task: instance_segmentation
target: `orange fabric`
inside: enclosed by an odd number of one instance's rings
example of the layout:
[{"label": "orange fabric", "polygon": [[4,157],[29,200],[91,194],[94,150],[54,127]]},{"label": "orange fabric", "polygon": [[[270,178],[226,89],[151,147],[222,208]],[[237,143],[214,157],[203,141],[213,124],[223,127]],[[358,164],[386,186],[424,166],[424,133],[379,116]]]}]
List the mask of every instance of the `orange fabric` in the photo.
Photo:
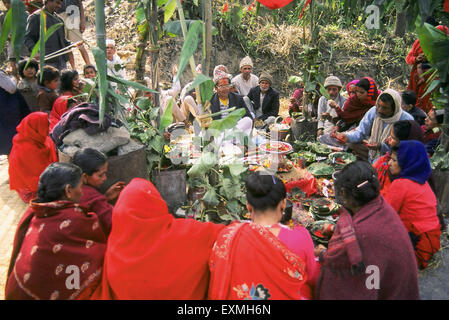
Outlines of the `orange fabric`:
[{"label": "orange fabric", "polygon": [[166,204],[152,183],[143,179],[135,178],[123,189],[113,210],[112,221],[112,230],[108,240],[108,246],[106,251],[102,283],[93,294],[92,299],[140,299],[197,300],[206,298],[209,281],[209,274],[208,262],[211,250],[218,233],[224,226],[187,219],[175,219],[169,212]]},{"label": "orange fabric", "polygon": [[67,105],[68,99],[72,97],[72,95],[65,95],[61,96],[56,99],[50,112],[49,118],[50,124],[49,130],[51,133],[54,127],[60,120],[62,116],[66,111],[67,113]]},{"label": "orange fabric", "polygon": [[210,260],[211,278],[208,299],[229,300],[242,299],[259,300],[312,299],[311,290],[306,284],[308,277],[304,260],[291,251],[273,234],[265,227],[252,223],[233,223],[221,232],[214,247]]},{"label": "orange fabric", "polygon": [[[9,167],[10,189],[18,191],[20,195],[30,192],[34,194],[37,192],[39,177],[48,165],[58,160],[54,143],[48,135],[49,126],[48,125],[48,115],[43,112],[33,112],[23,119],[17,127],[17,133],[13,139],[13,146],[9,158]],[[22,199],[27,202],[30,199]]]}]

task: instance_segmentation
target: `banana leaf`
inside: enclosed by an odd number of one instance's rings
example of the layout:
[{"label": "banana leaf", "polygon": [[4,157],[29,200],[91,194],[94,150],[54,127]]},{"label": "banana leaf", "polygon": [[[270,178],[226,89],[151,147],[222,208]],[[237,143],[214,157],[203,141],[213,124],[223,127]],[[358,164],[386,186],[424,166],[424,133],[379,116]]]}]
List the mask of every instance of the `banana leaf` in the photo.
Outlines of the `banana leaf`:
[{"label": "banana leaf", "polygon": [[[163,30],[174,35],[181,37],[183,36],[181,23],[178,19],[174,21],[169,21],[163,25]],[[201,22],[201,20],[185,20],[186,25],[188,30],[193,22],[197,21]],[[218,31],[217,28],[213,26],[212,29],[212,35],[218,35]],[[201,30],[201,35],[203,31],[204,30]]]},{"label": "banana leaf", "polygon": [[[57,31],[57,29],[63,25],[63,23],[59,23],[52,26],[47,30],[45,31],[44,42],[45,43],[52,34]],[[40,51],[41,45],[41,41],[40,38],[33,48],[30,55],[30,59],[28,60],[27,64],[24,69],[26,69],[27,68],[29,63],[30,63],[31,58],[32,58]],[[45,44],[44,46],[44,52],[45,50]],[[45,51],[44,54],[45,56]]]},{"label": "banana leaf", "polygon": [[217,160],[215,154],[211,152],[203,152],[197,163],[192,166],[188,171],[187,174],[191,177],[200,177],[207,172],[217,164]]},{"label": "banana leaf", "polygon": [[170,0],[165,4],[164,9],[164,23],[166,23],[170,20],[174,13],[177,7],[177,5],[176,0]]},{"label": "banana leaf", "polygon": [[11,37],[11,43],[13,47],[14,54],[16,58],[16,61],[19,61],[22,48],[24,44],[24,40],[25,36],[27,21],[27,10],[22,0],[11,0],[11,6],[12,14],[11,18],[14,23],[12,24]]},{"label": "banana leaf", "polygon": [[448,81],[449,62],[449,55],[447,54],[449,51],[449,37],[445,33],[426,23],[425,22],[423,26],[419,26],[419,22],[417,21],[416,25],[419,39],[421,47],[429,62],[438,70],[440,79],[443,83]]},{"label": "banana leaf", "polygon": [[193,89],[198,86],[200,86],[201,102],[203,105],[208,101],[210,100],[213,94],[214,83],[212,79],[203,74],[198,74],[198,75],[188,90],[189,91]]},{"label": "banana leaf", "polygon": [[230,113],[226,118],[219,120],[213,120],[209,128],[215,130],[219,133],[227,129],[229,129],[235,127],[237,123],[246,113],[245,109],[241,108],[239,108]]},{"label": "banana leaf", "polygon": [[189,29],[181,51],[181,54],[178,65],[178,72],[176,78],[179,79],[182,73],[189,62],[190,59],[198,48],[199,37],[202,27],[202,21],[194,21]]},{"label": "banana leaf", "polygon": [[10,8],[7,13],[4,20],[0,37],[0,52],[4,51],[3,50],[11,30],[11,18],[12,12]]},{"label": "banana leaf", "polygon": [[[46,15],[44,10],[41,10],[40,15],[40,32],[39,43],[40,61],[39,66],[40,70],[43,70],[44,65],[45,61],[45,41],[41,41],[41,39],[45,39],[46,29]],[[43,72],[40,72],[40,82],[42,82],[42,80]]]},{"label": "banana leaf", "polygon": [[318,177],[322,177],[331,176],[334,172],[334,168],[331,168],[333,167],[329,165],[324,163],[318,162],[319,163],[314,163],[307,167],[307,170],[313,175]]},{"label": "banana leaf", "polygon": [[109,75],[107,75],[107,78],[109,81],[124,85],[125,86],[132,87],[138,90],[140,90],[158,94],[159,92],[155,90],[149,88],[139,83],[134,82],[117,77]]},{"label": "banana leaf", "polygon": [[174,98],[171,98],[167,107],[161,119],[159,130],[160,128],[160,131],[164,131],[166,127],[172,123],[173,121],[172,110],[172,106],[174,102]]}]

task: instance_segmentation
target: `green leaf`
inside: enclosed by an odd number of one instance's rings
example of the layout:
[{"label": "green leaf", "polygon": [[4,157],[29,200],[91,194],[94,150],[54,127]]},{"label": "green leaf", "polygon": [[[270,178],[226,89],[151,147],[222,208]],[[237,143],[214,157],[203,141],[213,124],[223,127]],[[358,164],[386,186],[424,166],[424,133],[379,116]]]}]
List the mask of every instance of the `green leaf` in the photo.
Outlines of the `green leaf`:
[{"label": "green leaf", "polygon": [[11,30],[11,8],[7,13],[4,20],[1,32],[0,39],[0,52],[3,52],[3,50]]},{"label": "green leaf", "polygon": [[230,213],[232,213],[236,214],[240,213],[240,206],[238,200],[231,200],[226,203],[226,207]]},{"label": "green leaf", "polygon": [[157,3],[157,7],[161,7],[165,5],[169,0],[158,0]]},{"label": "green leaf", "polygon": [[165,6],[164,9],[164,23],[166,23],[170,20],[174,13],[177,7],[177,5],[176,0],[169,0]]},{"label": "green leaf", "polygon": [[203,152],[197,163],[192,166],[188,171],[187,174],[191,177],[200,177],[204,174],[205,174],[212,168],[217,164],[217,160],[215,154],[211,152]]},{"label": "green leaf", "polygon": [[[171,34],[182,37],[183,35],[182,30],[181,23],[178,19],[174,21],[168,21],[168,22],[164,24],[163,29],[165,31],[170,34]],[[191,24],[196,21],[203,22],[200,20],[185,20],[186,26],[188,31]],[[218,34],[218,32],[217,28],[213,26],[212,29],[212,35],[214,35],[214,36]],[[200,34],[202,34],[202,29]]]},{"label": "green leaf", "polygon": [[[46,23],[46,15],[44,11],[45,10],[41,10],[40,15],[40,33],[39,42],[40,62],[39,70],[43,70],[44,65],[45,61],[45,43]],[[40,82],[42,82],[42,80],[43,72],[40,72]],[[44,39],[44,41],[41,40]]]},{"label": "green leaf", "polygon": [[14,23],[12,24],[11,37],[11,43],[13,47],[15,58],[19,61],[22,48],[24,44],[24,41],[27,23],[27,10],[22,0],[11,0],[11,6],[12,14],[11,18]]},{"label": "green leaf", "polygon": [[325,97],[326,97],[327,100],[330,100],[330,96],[327,91],[321,83],[319,84],[320,86],[320,93]]},{"label": "green leaf", "polygon": [[154,93],[158,94],[159,92],[149,88],[139,83],[133,82],[122,78],[109,75],[107,75],[107,78],[109,81],[124,85],[125,86],[132,87],[138,90],[140,90]]},{"label": "green leaf", "polygon": [[226,117],[226,118],[218,120],[213,120],[210,126],[210,129],[214,129],[218,131],[219,132],[235,127],[238,121],[246,114],[246,110],[242,108],[240,108],[235,110]]},{"label": "green leaf", "polygon": [[136,10],[135,14],[137,21],[137,23],[138,25],[145,21],[146,21],[146,17],[145,12],[143,6],[141,6]]},{"label": "green leaf", "polygon": [[211,206],[217,206],[220,202],[217,196],[216,192],[214,188],[211,188],[210,190],[206,192],[206,193],[203,197],[203,201],[207,204]]},{"label": "green leaf", "polygon": [[214,83],[212,79],[208,77],[203,74],[198,74],[198,75],[188,90],[189,91],[193,89],[198,86],[200,87],[201,100],[202,104],[204,104],[211,99],[212,95],[213,95]]},{"label": "green leaf", "polygon": [[[53,25],[47,30],[45,31],[44,42],[45,43],[54,32],[56,32],[59,27],[63,26],[63,23],[58,23],[54,25]],[[41,45],[40,47],[41,42],[40,38],[33,48],[31,53],[30,56],[32,58],[40,51]],[[25,69],[28,67],[28,63],[31,61],[28,61],[27,66],[26,64]],[[45,44],[44,47],[45,49]],[[45,56],[45,51],[44,54]]]},{"label": "green leaf", "polygon": [[106,110],[106,97],[108,86],[107,68],[105,51],[104,51],[97,47],[90,47],[95,60],[97,68],[97,72],[99,92],[99,111],[100,109],[99,120],[101,124]]},{"label": "green leaf", "polygon": [[177,79],[180,79],[181,75],[188,63],[190,59],[198,48],[199,37],[202,27],[202,21],[196,21],[192,23],[189,29],[181,51],[181,55],[179,60],[178,67]]},{"label": "green leaf", "polygon": [[228,165],[230,172],[232,176],[238,179],[240,175],[248,170],[249,169],[242,164],[240,163],[233,163]]},{"label": "green leaf", "polygon": [[288,79],[288,83],[295,84],[296,84],[303,81],[301,77],[297,76],[290,76]]},{"label": "green leaf", "polygon": [[164,131],[166,127],[170,125],[173,121],[172,108],[173,103],[177,103],[174,100],[174,98],[171,98],[167,107],[161,119],[160,126],[160,131]]},{"label": "green leaf", "polygon": [[433,80],[427,90],[422,97],[424,97],[430,93],[434,90],[440,85],[441,81],[439,79],[437,80]]},{"label": "green leaf", "polygon": [[165,143],[164,139],[160,135],[156,135],[150,140],[149,145],[153,150],[159,153],[162,152],[163,148],[163,147]]}]

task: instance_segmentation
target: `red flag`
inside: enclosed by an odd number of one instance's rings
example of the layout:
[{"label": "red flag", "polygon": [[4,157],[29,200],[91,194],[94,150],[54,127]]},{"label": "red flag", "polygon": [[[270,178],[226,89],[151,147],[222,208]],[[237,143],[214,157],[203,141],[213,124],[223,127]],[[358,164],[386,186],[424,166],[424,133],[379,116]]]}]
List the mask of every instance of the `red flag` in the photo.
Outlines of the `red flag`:
[{"label": "red flag", "polygon": [[[270,9],[277,9],[285,6],[291,2],[293,1],[291,0],[256,0],[259,2]],[[311,1],[309,0],[308,0],[309,2]]]}]

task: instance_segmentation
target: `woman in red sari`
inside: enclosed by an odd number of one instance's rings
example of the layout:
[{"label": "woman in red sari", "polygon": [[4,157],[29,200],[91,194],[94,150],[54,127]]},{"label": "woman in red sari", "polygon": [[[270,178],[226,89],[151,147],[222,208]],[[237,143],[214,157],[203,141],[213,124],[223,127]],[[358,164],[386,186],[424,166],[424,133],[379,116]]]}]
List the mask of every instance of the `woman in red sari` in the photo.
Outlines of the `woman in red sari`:
[{"label": "woman in red sari", "polygon": [[358,124],[368,110],[376,104],[376,101],[379,94],[375,81],[369,77],[364,77],[355,84],[356,88],[356,94],[349,96],[342,108],[335,106],[335,110],[338,115],[338,118],[341,120],[338,124],[340,132],[348,130],[351,127]]},{"label": "woman in red sari", "polygon": [[78,72],[75,70],[65,70],[61,73],[61,77],[60,92],[63,94],[57,98],[54,103],[49,116],[50,122],[50,133],[53,129],[60,120],[63,114],[72,108],[76,104],[76,100],[71,97],[78,96],[81,92],[80,87],[80,81]]},{"label": "woman in red sari", "polygon": [[16,232],[4,298],[14,300],[34,299],[38,300],[69,299],[77,299],[88,298],[97,285],[100,278],[106,244],[106,237],[100,226],[98,218],[95,213],[87,213],[77,204],[82,194],[81,169],[71,164],[58,162],[50,165],[42,174],[39,181],[38,198],[32,201],[29,208],[21,219]]},{"label": "woman in red sari", "polygon": [[418,141],[411,140],[401,142],[393,148],[389,166],[390,173],[395,177],[384,199],[395,209],[408,231],[414,248],[419,268],[424,269],[432,257],[440,248],[440,242],[441,230],[439,220],[437,214],[437,200],[435,195],[427,181],[432,171],[429,159],[424,144]]},{"label": "woman in red sari", "polygon": [[166,204],[152,183],[140,178],[135,178],[122,190],[113,210],[112,223],[112,230],[108,240],[108,247],[106,251],[102,283],[91,299],[110,299],[199,300],[206,298],[210,274],[208,264],[210,252],[218,234],[225,226],[208,223],[203,223],[190,219],[175,219],[169,212]]},{"label": "woman in red sari", "polygon": [[[423,65],[426,65],[427,59],[424,54],[420,45],[419,39],[416,39],[411,49],[406,58],[406,63],[412,66],[410,74],[409,81],[407,89],[414,91],[417,95],[417,100],[416,107],[421,108],[424,112],[428,113],[433,107],[433,106],[430,100],[432,94],[428,94],[423,97],[427,86],[426,81],[429,76],[422,77],[422,73],[426,71],[422,69]],[[449,35],[449,28],[445,26],[438,24],[432,16],[426,22],[432,25],[437,29]]]},{"label": "woman in red sari", "polygon": [[47,113],[41,112],[33,112],[23,119],[17,127],[17,133],[13,139],[13,146],[9,158],[9,166],[10,190],[16,190],[23,201],[28,203],[31,199],[35,198],[38,187],[39,176],[49,164],[58,161],[55,145],[48,135],[49,129]]},{"label": "woman in red sari", "polygon": [[310,235],[304,227],[298,227],[293,230],[279,224],[286,206],[286,190],[284,184],[278,177],[256,172],[248,177],[246,182],[247,194],[247,206],[252,222],[233,223],[221,232],[214,246],[210,260],[211,278],[208,299],[247,299],[251,300],[286,299],[311,299],[313,295],[313,289],[318,271],[314,253],[314,246]]},{"label": "woman in red sari", "polygon": [[83,172],[83,195],[80,201],[80,205],[89,211],[95,212],[99,218],[106,235],[109,235],[112,227],[112,211],[113,207],[112,203],[116,200],[125,183],[120,181],[115,183],[107,190],[105,194],[102,194],[98,189],[107,179],[108,162],[106,156],[99,151],[91,148],[86,148],[76,152],[72,158],[71,162],[81,168]]}]

